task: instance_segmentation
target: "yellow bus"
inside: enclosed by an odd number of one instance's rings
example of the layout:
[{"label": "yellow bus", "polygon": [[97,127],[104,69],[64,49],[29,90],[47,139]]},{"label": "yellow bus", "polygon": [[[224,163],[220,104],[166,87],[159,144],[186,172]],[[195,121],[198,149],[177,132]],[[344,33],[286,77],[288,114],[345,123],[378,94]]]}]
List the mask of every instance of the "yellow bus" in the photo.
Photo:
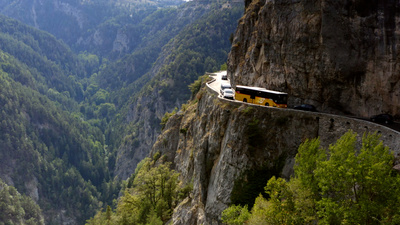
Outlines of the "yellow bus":
[{"label": "yellow bus", "polygon": [[283,92],[274,91],[265,89],[265,88],[237,85],[235,91],[235,98],[236,100],[250,103],[268,106],[282,108],[287,108],[287,100],[288,94]]}]

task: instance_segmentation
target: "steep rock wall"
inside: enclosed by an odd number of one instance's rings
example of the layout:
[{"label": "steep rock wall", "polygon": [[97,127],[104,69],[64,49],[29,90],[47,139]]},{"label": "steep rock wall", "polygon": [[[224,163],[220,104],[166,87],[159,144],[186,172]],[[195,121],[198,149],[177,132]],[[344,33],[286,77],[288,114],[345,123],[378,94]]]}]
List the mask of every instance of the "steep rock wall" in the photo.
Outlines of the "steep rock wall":
[{"label": "steep rock wall", "polygon": [[347,0],[343,1],[329,0],[254,0],[246,2],[246,12],[239,22],[228,61],[228,75],[234,84],[253,85],[288,92],[290,96],[289,105],[304,103],[314,104],[322,111],[347,113],[365,117],[384,112],[400,116],[400,86],[399,47],[399,36],[400,2],[393,0]]},{"label": "steep rock wall", "polygon": [[394,131],[370,122],[351,118],[319,113],[313,113],[287,109],[280,109],[246,104],[219,99],[216,92],[203,90],[197,95],[198,103],[190,105],[185,111],[181,111],[170,118],[163,132],[158,138],[152,150],[151,155],[159,152],[174,164],[175,169],[179,172],[184,183],[193,183],[193,191],[190,197],[186,199],[175,209],[172,220],[174,224],[221,224],[220,217],[222,212],[230,203],[235,184],[241,179],[246,181],[246,171],[261,171],[265,173],[256,178],[265,184],[271,175],[281,176],[288,179],[293,172],[294,157],[300,144],[308,138],[320,137],[322,146],[326,147],[350,129],[358,133],[361,137],[364,132],[377,132],[382,134],[382,139],[398,156],[400,147],[400,134]]}]

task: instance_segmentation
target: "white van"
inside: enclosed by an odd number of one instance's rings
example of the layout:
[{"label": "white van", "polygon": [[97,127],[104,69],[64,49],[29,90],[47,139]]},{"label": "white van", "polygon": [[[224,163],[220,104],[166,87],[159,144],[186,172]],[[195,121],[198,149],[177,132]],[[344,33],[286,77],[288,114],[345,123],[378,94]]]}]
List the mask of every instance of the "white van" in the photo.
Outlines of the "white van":
[{"label": "white van", "polygon": [[230,83],[222,83],[221,85],[220,92],[222,96],[223,94],[224,89],[228,88],[231,89],[231,87]]}]

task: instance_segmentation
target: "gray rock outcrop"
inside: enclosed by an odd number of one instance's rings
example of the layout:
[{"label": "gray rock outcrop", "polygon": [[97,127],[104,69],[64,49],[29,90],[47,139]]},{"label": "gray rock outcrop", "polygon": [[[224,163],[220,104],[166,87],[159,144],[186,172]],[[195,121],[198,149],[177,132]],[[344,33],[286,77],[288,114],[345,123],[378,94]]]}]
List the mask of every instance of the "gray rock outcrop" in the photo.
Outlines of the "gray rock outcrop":
[{"label": "gray rock outcrop", "polygon": [[367,117],[380,113],[390,113],[400,117],[400,86],[399,47],[399,34],[400,2],[393,0],[347,0],[343,1],[329,0],[255,0],[246,2],[246,12],[239,22],[228,61],[228,75],[234,84],[261,86],[270,89],[289,92],[289,104],[312,103],[323,111],[350,114]]}]

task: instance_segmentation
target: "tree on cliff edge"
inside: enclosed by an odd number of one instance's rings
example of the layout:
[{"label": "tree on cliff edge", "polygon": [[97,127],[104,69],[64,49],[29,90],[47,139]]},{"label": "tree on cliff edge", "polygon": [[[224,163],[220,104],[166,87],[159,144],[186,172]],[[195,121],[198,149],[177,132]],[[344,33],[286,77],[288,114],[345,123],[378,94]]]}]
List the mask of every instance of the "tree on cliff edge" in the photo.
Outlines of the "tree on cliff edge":
[{"label": "tree on cliff edge", "polygon": [[178,179],[179,173],[171,169],[171,163],[158,161],[155,159],[145,158],[139,163],[133,175],[128,181],[124,194],[120,198],[116,209],[114,212],[109,205],[105,212],[99,211],[94,217],[87,221],[87,225],[97,225],[101,224],[108,225],[126,225],[130,224],[153,225],[165,224],[171,218],[173,210],[182,199],[186,197],[190,191],[188,186],[182,187]]},{"label": "tree on cliff edge", "polygon": [[[294,177],[288,182],[281,178],[270,178],[265,189],[270,199],[265,199],[260,195],[256,200],[248,220],[242,222],[246,224],[383,224],[400,224],[400,175],[393,170],[394,156],[389,149],[382,144],[377,134],[369,134],[363,136],[361,148],[357,148],[356,139],[357,133],[350,131],[345,134],[334,144],[327,149],[321,148],[319,139],[308,140],[300,146],[296,156],[295,173]],[[223,212],[222,218],[225,223],[232,224],[230,218],[225,216],[232,208],[232,206]]]}]

